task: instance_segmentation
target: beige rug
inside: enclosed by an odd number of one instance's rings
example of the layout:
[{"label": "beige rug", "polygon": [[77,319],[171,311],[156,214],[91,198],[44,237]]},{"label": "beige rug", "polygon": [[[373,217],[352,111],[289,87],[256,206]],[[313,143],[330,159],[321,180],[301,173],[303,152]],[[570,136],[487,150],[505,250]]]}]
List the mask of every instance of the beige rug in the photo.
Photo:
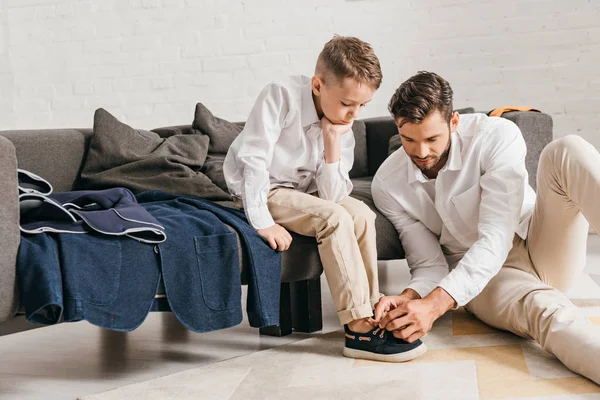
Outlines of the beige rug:
[{"label": "beige rug", "polygon": [[[458,310],[447,314],[437,321],[431,333],[424,340],[430,350],[421,358],[402,364],[379,363],[348,359],[342,356],[343,334],[339,331],[275,348],[127,386],[96,395],[85,396],[80,400],[163,399],[341,399],[461,399],[522,399],[583,400],[600,399],[600,386],[572,373],[532,342],[486,326],[464,311]],[[600,287],[586,275],[571,296],[593,323],[600,325]]]}]

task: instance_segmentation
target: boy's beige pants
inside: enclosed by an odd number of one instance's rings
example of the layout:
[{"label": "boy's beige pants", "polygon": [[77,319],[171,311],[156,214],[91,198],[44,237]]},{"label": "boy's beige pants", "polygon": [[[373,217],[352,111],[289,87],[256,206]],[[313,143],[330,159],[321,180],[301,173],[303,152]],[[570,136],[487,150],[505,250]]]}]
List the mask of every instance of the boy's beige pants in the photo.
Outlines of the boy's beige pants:
[{"label": "boy's beige pants", "polygon": [[373,306],[380,298],[377,268],[377,260],[375,226],[375,214],[364,202],[348,197],[337,203],[321,199],[317,196],[297,191],[293,189],[279,187],[271,190],[268,195],[268,208],[275,222],[288,230],[299,234],[317,238],[318,249],[332,297],[342,324],[373,315]]},{"label": "boy's beige pants", "polygon": [[579,309],[563,294],[581,274],[585,266],[587,236],[590,223],[596,232],[600,232],[600,155],[594,147],[577,136],[567,136],[548,145],[542,152],[539,163],[537,186],[537,198],[526,241],[515,235],[514,245],[503,267],[479,295],[467,305],[468,310],[489,325],[511,331],[521,336],[534,339],[547,351],[553,354],[570,369],[600,384],[600,327],[590,323]]}]

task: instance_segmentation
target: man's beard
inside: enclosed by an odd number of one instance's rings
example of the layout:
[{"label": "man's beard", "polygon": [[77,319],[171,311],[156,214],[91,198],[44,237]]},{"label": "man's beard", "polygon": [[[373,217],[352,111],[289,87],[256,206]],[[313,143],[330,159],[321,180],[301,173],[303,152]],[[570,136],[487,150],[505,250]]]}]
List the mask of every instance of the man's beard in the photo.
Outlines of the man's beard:
[{"label": "man's beard", "polygon": [[[423,172],[431,171],[432,170],[441,162],[447,159],[449,154],[450,148],[450,140],[447,147],[440,157],[435,157],[435,162],[430,166],[422,166],[417,163],[414,161],[414,157],[410,157],[415,165],[416,166]],[[429,156],[426,158],[430,158],[434,159],[434,157]]]}]

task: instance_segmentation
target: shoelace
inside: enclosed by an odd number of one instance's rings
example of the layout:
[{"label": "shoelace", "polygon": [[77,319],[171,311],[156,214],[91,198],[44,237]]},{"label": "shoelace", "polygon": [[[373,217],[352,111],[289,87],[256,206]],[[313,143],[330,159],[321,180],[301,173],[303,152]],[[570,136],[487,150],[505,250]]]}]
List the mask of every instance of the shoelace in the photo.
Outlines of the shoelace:
[{"label": "shoelace", "polygon": [[377,329],[373,331],[373,335],[377,335],[378,332],[381,331],[380,335],[378,336],[383,339],[385,335],[385,333],[386,331],[380,328],[377,328]]}]

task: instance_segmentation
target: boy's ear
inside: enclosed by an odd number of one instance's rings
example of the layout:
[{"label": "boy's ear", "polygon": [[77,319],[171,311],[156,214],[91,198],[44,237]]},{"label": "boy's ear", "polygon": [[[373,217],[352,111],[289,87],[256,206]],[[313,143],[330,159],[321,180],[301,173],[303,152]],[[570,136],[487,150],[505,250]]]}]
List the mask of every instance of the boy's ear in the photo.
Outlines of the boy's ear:
[{"label": "boy's ear", "polygon": [[316,75],[312,77],[311,82],[313,94],[318,97],[321,93],[321,91],[323,84],[322,79],[318,76]]}]

